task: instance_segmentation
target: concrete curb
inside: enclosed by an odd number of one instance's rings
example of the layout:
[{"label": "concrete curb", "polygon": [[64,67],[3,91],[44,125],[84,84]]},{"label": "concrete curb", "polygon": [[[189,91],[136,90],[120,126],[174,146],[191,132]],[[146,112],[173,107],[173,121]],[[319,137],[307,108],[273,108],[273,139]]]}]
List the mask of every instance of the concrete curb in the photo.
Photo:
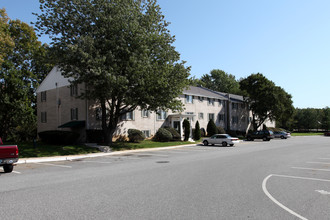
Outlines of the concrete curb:
[{"label": "concrete curb", "polygon": [[91,158],[106,156],[111,156],[124,154],[140,152],[151,151],[156,151],[170,149],[180,148],[188,146],[195,146],[199,143],[195,144],[170,146],[170,147],[150,148],[140,149],[134,150],[118,151],[106,153],[95,153],[80,155],[75,155],[61,156],[51,157],[31,158],[22,158],[15,164],[41,163],[44,162],[69,161],[76,160],[80,159]]}]

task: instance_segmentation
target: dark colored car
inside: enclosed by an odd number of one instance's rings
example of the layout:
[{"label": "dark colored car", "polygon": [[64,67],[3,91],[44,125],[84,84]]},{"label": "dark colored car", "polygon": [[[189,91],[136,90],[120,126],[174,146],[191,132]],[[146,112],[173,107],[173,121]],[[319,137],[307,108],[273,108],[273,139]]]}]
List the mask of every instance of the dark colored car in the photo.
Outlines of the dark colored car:
[{"label": "dark colored car", "polygon": [[256,131],[247,135],[247,140],[249,141],[253,141],[255,139],[262,139],[264,141],[269,141],[274,138],[274,135],[272,131],[264,130],[260,130],[262,131]]},{"label": "dark colored car", "polygon": [[324,136],[330,136],[330,132],[326,132],[325,131]]}]

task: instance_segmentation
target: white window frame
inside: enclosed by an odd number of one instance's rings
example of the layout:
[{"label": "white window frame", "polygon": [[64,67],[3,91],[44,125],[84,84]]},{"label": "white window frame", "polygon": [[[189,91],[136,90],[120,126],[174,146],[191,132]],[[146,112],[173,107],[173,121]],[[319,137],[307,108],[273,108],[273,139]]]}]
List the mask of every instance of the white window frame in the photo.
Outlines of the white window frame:
[{"label": "white window frame", "polygon": [[73,97],[78,95],[78,85],[70,85],[70,95],[73,96]]},{"label": "white window frame", "polygon": [[42,91],[44,92],[41,92],[41,102],[46,102],[47,98],[47,94],[46,91]]},{"label": "white window frame", "polygon": [[71,108],[71,120],[78,120],[78,108]]},{"label": "white window frame", "polygon": [[150,114],[148,110],[146,109],[142,109],[141,112],[141,117],[144,118],[149,118],[149,114]]},{"label": "white window frame", "polygon": [[157,114],[157,120],[166,120],[167,116],[167,112],[163,110],[158,110],[156,116]]},{"label": "white window frame", "polygon": [[201,118],[203,121],[204,117],[204,113],[203,112],[199,112],[198,116],[200,120]]},{"label": "white window frame", "polygon": [[194,96],[190,95],[185,95],[186,103],[194,104],[193,103]]},{"label": "white window frame", "polygon": [[225,119],[225,114],[223,114],[219,113],[218,118],[219,116],[219,122],[226,120]]},{"label": "white window frame", "polygon": [[208,98],[208,105],[214,106],[215,105],[214,102],[215,100],[212,98]]},{"label": "white window frame", "polygon": [[142,131],[146,138],[150,137],[151,135],[151,134],[150,130],[142,130]]},{"label": "white window frame", "polygon": [[124,121],[134,121],[135,120],[135,116],[134,111],[129,111],[131,112],[127,112],[121,116],[121,120]]},{"label": "white window frame", "polygon": [[[208,113],[208,121],[212,120],[210,119],[212,118],[213,121],[215,121],[215,114],[213,113]],[[209,116],[213,115],[213,117],[212,117]]]}]

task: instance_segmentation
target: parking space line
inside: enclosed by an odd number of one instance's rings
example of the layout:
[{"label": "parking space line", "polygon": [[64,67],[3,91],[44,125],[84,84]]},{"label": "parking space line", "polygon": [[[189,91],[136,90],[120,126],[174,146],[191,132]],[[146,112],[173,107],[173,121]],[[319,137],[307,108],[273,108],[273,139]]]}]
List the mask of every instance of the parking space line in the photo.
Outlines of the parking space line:
[{"label": "parking space line", "polygon": [[163,157],[167,157],[170,155],[160,154],[146,153],[137,153],[134,155],[140,156],[138,155],[142,156],[140,155],[151,156],[156,156]]},{"label": "parking space line", "polygon": [[33,163],[36,164],[49,166],[53,166],[65,168],[72,168],[72,166],[61,165],[46,163]]},{"label": "parking space line", "polygon": [[318,162],[305,162],[308,163],[313,164],[317,164],[330,165],[330,163]]},{"label": "parking space line", "polygon": [[302,216],[285,206],[277,200],[271,195],[267,189],[267,181],[273,176],[275,175],[271,174],[265,178],[262,183],[262,187],[263,191],[269,199],[275,203],[277,205],[286,211],[302,220],[308,220],[308,219]]},{"label": "parking space line", "polygon": [[16,171],[12,171],[12,172],[17,174],[21,174],[21,172]]},{"label": "parking space line", "polygon": [[323,171],[330,172],[330,169],[321,169],[313,168],[299,167],[290,167],[293,169],[309,170],[319,171]]}]

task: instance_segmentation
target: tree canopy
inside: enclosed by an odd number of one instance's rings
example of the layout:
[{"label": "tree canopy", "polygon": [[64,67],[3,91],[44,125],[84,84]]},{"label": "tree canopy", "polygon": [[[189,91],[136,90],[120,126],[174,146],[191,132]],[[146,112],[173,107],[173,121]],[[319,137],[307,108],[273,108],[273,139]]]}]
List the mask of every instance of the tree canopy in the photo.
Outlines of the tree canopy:
[{"label": "tree canopy", "polygon": [[240,91],[239,83],[236,79],[234,75],[226,73],[223,70],[215,69],[210,72],[210,74],[205,74],[201,77],[200,81],[203,87],[205,87],[215,91],[227,93],[237,94],[241,94],[241,89]]},{"label": "tree canopy", "polygon": [[[19,136],[22,138],[27,135],[36,135],[36,119],[35,115],[36,111],[35,106],[36,100],[35,91],[38,85],[49,70],[49,66],[44,63],[47,52],[47,46],[42,44],[38,40],[33,28],[27,24],[18,20],[11,20],[6,16],[4,8],[1,12],[0,26],[3,31],[0,32],[1,38],[1,45],[7,45],[6,49],[1,51],[2,62],[0,66],[0,135],[6,140],[8,136],[12,138]],[[7,34],[3,39],[3,33]]]},{"label": "tree canopy", "polygon": [[180,55],[172,45],[175,40],[166,27],[170,24],[165,21],[156,0],[77,0],[73,1],[59,0],[42,0],[40,5],[41,10],[35,27],[43,34],[48,34],[52,40],[51,44],[56,52],[58,64],[64,76],[73,78],[72,84],[86,84],[86,90],[81,97],[98,101],[102,108],[102,127],[105,134],[106,143],[111,143],[112,136],[116,129],[121,115],[134,110],[139,106],[151,110],[163,109],[182,110],[182,103],[176,99],[186,86],[188,82],[189,70],[180,59]]},{"label": "tree canopy", "polygon": [[294,110],[292,104],[291,95],[286,92],[280,87],[276,86],[273,81],[268,80],[261,72],[256,74],[252,74],[246,78],[240,81],[240,87],[247,95],[246,100],[249,104],[253,117],[253,125],[255,130],[261,126],[267,119],[272,120],[278,120],[284,123],[292,117]]}]

